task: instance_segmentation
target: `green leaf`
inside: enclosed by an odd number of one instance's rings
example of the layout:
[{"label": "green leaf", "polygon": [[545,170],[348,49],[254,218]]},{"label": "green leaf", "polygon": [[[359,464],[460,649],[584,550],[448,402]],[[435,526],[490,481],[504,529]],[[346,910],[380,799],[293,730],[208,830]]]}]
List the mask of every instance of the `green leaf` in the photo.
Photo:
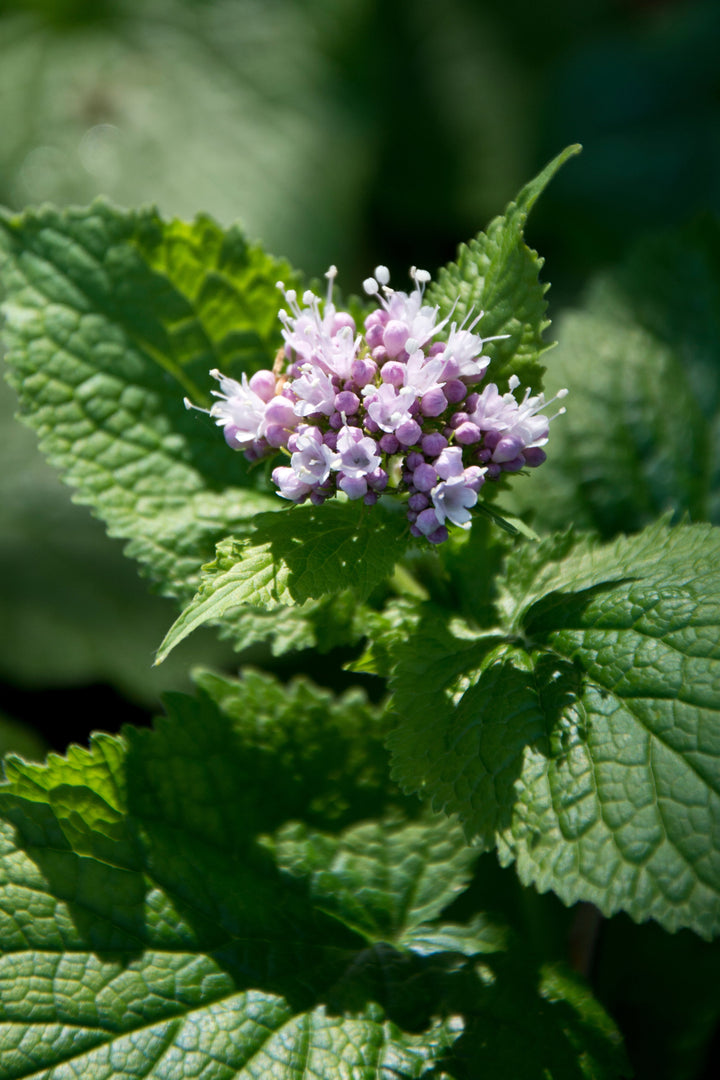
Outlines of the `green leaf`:
[{"label": "green leaf", "polygon": [[608,536],[620,531],[636,531],[666,511],[720,524],[720,221],[709,216],[689,226],[647,239],[637,246],[622,266],[594,282],[583,306],[562,316],[552,364],[553,385],[568,387],[567,414],[552,424],[547,463],[532,484],[516,483],[506,500],[546,529],[562,528],[570,521]]},{"label": "green leaf", "polygon": [[589,899],[606,914],[625,909],[636,921],[652,917],[671,930],[688,926],[706,938],[720,933],[720,602],[717,567],[720,562],[720,531],[707,526],[668,527],[662,523],[603,547],[589,540],[575,545],[568,534],[534,549],[521,548],[509,559],[503,593],[497,604],[501,625],[494,630],[471,633],[463,622],[435,619],[399,654],[393,688],[401,722],[391,739],[396,777],[410,790],[424,791],[434,806],[460,815],[469,836],[485,847],[496,846],[503,865],[515,862],[522,882],[555,891],[566,904]]},{"label": "green leaf", "polygon": [[580,146],[570,146],[550,162],[539,175],[522,189],[516,201],[509,204],[504,215],[495,218],[484,233],[459,247],[457,261],[442,269],[427,291],[427,303],[439,305],[444,315],[453,310],[453,320],[460,324],[466,319],[484,313],[478,328],[484,338],[507,334],[503,340],[489,342],[484,352],[492,359],[487,378],[504,388],[509,377],[515,373],[523,385],[539,391],[544,369],[538,357],[548,348],[542,334],[547,327],[545,293],[548,286],[538,281],[543,262],[524,242],[523,231],[528,215],[536,200],[561,166],[580,150]]},{"label": "green leaf", "polygon": [[326,653],[335,648],[355,643],[363,635],[362,621],[368,609],[360,603],[352,591],[348,590],[340,593],[327,595],[318,600],[309,600],[302,604],[289,607],[262,608],[246,604],[227,614],[219,625],[219,636],[230,641],[235,650],[241,652],[267,643],[272,656],[277,657],[295,651],[314,649],[320,653]]},{"label": "green leaf", "polygon": [[119,543],[109,542],[101,523],[71,504],[69,489],[62,484],[57,473],[42,460],[34,433],[12,419],[18,401],[9,386],[0,381],[0,426],[4,433],[0,448],[0,676],[5,682],[28,688],[99,684],[113,685],[132,700],[157,704],[159,692],[169,689],[187,689],[189,663],[223,664],[233,659],[229,647],[220,647],[211,631],[195,642],[193,653],[180,649],[162,670],[151,666],[154,650],[176,613],[170,600],[149,594],[134,565],[123,556]]},{"label": "green leaf", "polygon": [[417,601],[406,597],[398,597],[387,602],[380,611],[369,610],[362,613],[362,627],[361,636],[366,637],[366,646],[361,656],[347,665],[347,670],[359,673],[373,674],[388,678],[394,665],[393,650],[415,632],[421,616]]},{"label": "green leaf", "polygon": [[[64,1073],[113,1080],[130,1077],[275,1077],[281,1080],[342,1075],[350,1080],[428,1077],[436,1069],[447,1077],[466,1077],[465,1050],[482,1054],[477,1024],[511,1030],[520,1077],[540,1067],[559,1077],[617,1077],[625,1070],[616,1029],[583,987],[569,990],[528,961],[523,944],[482,916],[465,925],[442,922],[442,910],[467,884],[472,859],[457,824],[417,813],[417,803],[400,798],[373,764],[384,728],[383,718],[356,694],[338,701],[302,682],[285,687],[250,672],[240,683],[205,674],[201,699],[170,695],[168,716],[151,731],[127,728],[121,737],[95,736],[88,751],[73,747],[65,759],[52,754],[45,767],[10,759],[7,782],[0,789],[0,995],[0,1080]],[[540,1052],[532,1041],[539,1020],[546,1032]],[[484,1075],[502,1077],[486,1051]],[[377,821],[365,820],[369,801],[374,804]],[[306,824],[292,823],[306,809]]]},{"label": "green leaf", "polygon": [[238,229],[223,230],[205,217],[190,224],[162,221],[152,209],[125,213],[100,200],[89,209],[60,212],[51,208],[0,218],[0,279],[4,292],[5,338],[11,381],[19,393],[22,416],[38,431],[42,450],[76,492],[76,498],[104,520],[111,535],[129,540],[126,553],[137,558],[168,595],[190,598],[202,564],[212,555],[215,543],[230,532],[241,535],[253,515],[278,503],[259,490],[260,474],[250,472],[240,455],[230,454],[212,422],[184,409],[183,395],[206,401],[210,368],[217,366],[229,374],[271,363],[277,346],[278,277],[289,277],[289,268],[248,243]]},{"label": "green leaf", "polygon": [[218,546],[216,560],[204,568],[204,576],[197,594],[170,630],[158,652],[158,664],[181,641],[197,627],[209,621],[221,621],[244,603],[271,609],[281,605],[300,604],[350,588],[362,599],[390,573],[408,536],[406,523],[399,508],[386,509],[381,503],[369,510],[362,504],[333,502],[320,507],[307,504],[282,514],[268,514],[256,516],[254,532],[246,542],[227,540]]}]

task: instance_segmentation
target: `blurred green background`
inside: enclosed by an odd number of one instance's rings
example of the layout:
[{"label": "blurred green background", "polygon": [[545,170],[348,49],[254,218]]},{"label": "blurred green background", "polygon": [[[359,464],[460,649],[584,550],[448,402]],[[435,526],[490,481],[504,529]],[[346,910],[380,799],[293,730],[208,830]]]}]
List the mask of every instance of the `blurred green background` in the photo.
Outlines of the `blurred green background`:
[{"label": "blurred green background", "polygon": [[[336,262],[343,291],[356,291],[371,268],[384,261],[401,281],[412,263],[433,271],[487,222],[548,159],[569,143],[582,142],[585,151],[562,171],[535,209],[527,238],[545,256],[552,317],[579,300],[592,275],[620,261],[638,237],[720,209],[720,3],[713,0],[352,0],[0,0],[0,202],[15,209],[44,201],[84,204],[101,192],[124,206],[155,202],[165,214],[189,217],[204,209],[226,224],[239,219],[250,233],[313,277]],[[0,753],[11,746],[29,754],[84,738],[91,729],[115,730],[122,721],[147,722],[164,687],[184,687],[188,665],[202,661],[233,667],[233,657],[211,634],[194,637],[159,670],[150,668],[154,651],[174,616],[172,604],[150,595],[135,568],[41,461],[33,433],[13,422],[14,396],[0,383]],[[710,1077],[719,1057],[707,1046],[718,1011],[716,955],[690,937],[665,938],[650,927],[639,931],[621,918],[609,924],[593,983],[620,1021],[641,1077]],[[664,1039],[657,1040],[656,990],[662,983]],[[689,980],[685,955],[700,977]]]},{"label": "blurred green background", "polygon": [[[17,209],[44,201],[83,204],[101,192],[124,206],[155,202],[164,214],[190,217],[204,209],[226,224],[239,219],[250,233],[313,277],[336,262],[343,291],[355,291],[376,262],[387,262],[401,281],[412,263],[434,269],[453,255],[456,245],[479,230],[549,158],[570,142],[583,142],[585,152],[562,171],[534,212],[528,239],[546,256],[552,315],[577,299],[592,274],[620,259],[636,237],[720,206],[720,3],[671,0],[548,0],[313,0],[0,0],[0,202]],[[207,661],[232,665],[232,656],[208,633],[157,671],[151,669],[152,654],[173,616],[172,605],[153,596],[85,509],[71,506],[68,493],[36,453],[34,435],[13,422],[14,400],[5,386],[0,392],[0,576],[0,710],[19,720],[31,720],[55,747],[96,727],[116,728],[121,718],[142,720],[163,688],[183,685],[189,663]]]}]

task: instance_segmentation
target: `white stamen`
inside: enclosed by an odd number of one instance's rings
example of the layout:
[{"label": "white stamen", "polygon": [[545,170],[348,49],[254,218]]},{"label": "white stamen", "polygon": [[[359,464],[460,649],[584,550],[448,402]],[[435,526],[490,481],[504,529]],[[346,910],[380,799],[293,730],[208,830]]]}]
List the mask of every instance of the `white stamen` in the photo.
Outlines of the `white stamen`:
[{"label": "white stamen", "polygon": [[373,277],[369,277],[363,281],[363,290],[369,295],[376,295],[379,290],[379,285],[377,280]]},{"label": "white stamen", "polygon": [[188,397],[183,397],[183,404],[187,410],[192,410],[199,411],[207,415],[211,415],[210,410],[201,407],[196,405],[190,401]]},{"label": "white stamen", "polygon": [[374,271],[375,277],[381,285],[387,285],[389,282],[390,275],[387,267],[383,265],[378,265]]},{"label": "white stamen", "polygon": [[325,275],[326,279],[328,280],[328,284],[326,298],[326,306],[330,306],[332,303],[332,295],[335,277],[337,276],[338,271],[336,265],[331,265]]}]

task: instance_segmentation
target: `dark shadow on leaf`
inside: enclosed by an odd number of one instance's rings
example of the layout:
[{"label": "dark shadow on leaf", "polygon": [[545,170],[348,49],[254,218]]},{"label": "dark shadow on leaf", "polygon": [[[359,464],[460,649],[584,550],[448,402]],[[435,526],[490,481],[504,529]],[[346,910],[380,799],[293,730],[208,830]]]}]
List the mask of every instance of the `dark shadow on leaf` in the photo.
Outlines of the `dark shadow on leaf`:
[{"label": "dark shadow on leaf", "polygon": [[529,607],[523,618],[523,624],[526,635],[533,643],[542,644],[550,633],[560,630],[585,626],[584,618],[588,608],[595,599],[619,589],[624,585],[632,583],[640,579],[632,576],[620,576],[614,580],[608,581],[577,591],[553,591],[548,593]]},{"label": "dark shadow on leaf", "polygon": [[319,507],[305,504],[281,514],[271,513],[257,515],[254,521],[256,528],[252,536],[253,545],[269,544],[276,569],[288,568],[287,588],[297,604],[352,587],[361,599],[390,573],[402,553],[403,537],[407,535],[407,524],[402,514],[381,504],[368,508],[363,503],[331,501]]},{"label": "dark shadow on leaf", "polygon": [[[417,1038],[430,1066],[443,1054],[442,1069],[459,1080],[497,1071],[497,1060],[507,1061],[507,1075],[532,1080],[548,1074],[580,1080],[576,1040],[602,1060],[613,1051],[591,1028],[587,1031],[560,991],[550,995],[540,988],[541,974],[517,941],[504,953],[465,930],[463,951],[414,952],[389,942],[371,940],[345,924],[341,908],[331,916],[314,899],[312,869],[286,872],[275,861],[272,836],[284,822],[304,817],[329,834],[360,820],[418,807],[387,783],[382,753],[383,724],[373,729],[368,715],[344,702],[334,716],[321,699],[315,710],[296,707],[298,732],[292,737],[294,689],[279,687],[272,698],[267,677],[251,674],[244,702],[238,694],[234,715],[229,681],[207,676],[200,700],[173,694],[168,700],[170,716],[159,721],[154,730],[127,729],[124,771],[128,813],[108,812],[88,790],[91,825],[84,825],[66,784],[55,791],[57,807],[5,795],[6,816],[15,823],[22,849],[41,871],[51,894],[61,899],[74,928],[73,951],[89,953],[125,969],[155,952],[191,956],[200,970],[221,974],[222,999],[252,991],[256,1010],[259,996],[282,997],[295,1015],[321,1009],[326,1017],[363,1017],[397,1025],[388,1037],[402,1048]],[[156,994],[149,969],[146,999],[118,1022],[123,1030],[183,1016],[189,1004],[181,989],[169,993],[167,981]],[[193,1010],[215,1003],[217,974],[194,990]],[[438,1029],[437,1022],[452,1019],[452,1029]]]}]

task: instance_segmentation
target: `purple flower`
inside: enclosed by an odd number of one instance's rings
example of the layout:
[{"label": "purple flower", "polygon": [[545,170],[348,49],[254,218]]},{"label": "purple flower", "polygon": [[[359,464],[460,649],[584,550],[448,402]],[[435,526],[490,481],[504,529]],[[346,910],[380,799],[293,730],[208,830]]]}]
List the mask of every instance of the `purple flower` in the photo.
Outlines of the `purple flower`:
[{"label": "purple flower", "polygon": [[385,432],[394,433],[403,422],[413,420],[409,409],[416,400],[416,395],[412,389],[404,387],[398,391],[395,387],[388,383],[384,383],[379,387],[364,387],[363,392],[366,402],[367,411],[372,420]]},{"label": "purple flower", "polygon": [[[212,395],[220,399],[212,405],[209,413],[224,430],[229,445],[234,449],[248,450],[257,442],[265,436],[267,400],[259,395],[251,386],[244,372],[240,383],[215,369],[210,374],[220,382],[220,391],[212,391]],[[263,372],[265,378],[269,375],[274,379],[271,372]]]},{"label": "purple flower", "polygon": [[330,416],[335,412],[335,404],[336,392],[331,379],[324,371],[310,364],[305,364],[302,368],[302,376],[292,381],[292,390],[297,398],[294,409],[298,416],[305,416],[319,414]]},{"label": "purple flower", "polygon": [[365,436],[360,428],[346,426],[339,431],[337,441],[338,458],[333,468],[340,470],[347,477],[357,478],[364,477],[378,469],[381,463],[381,457],[377,452],[377,444],[372,438]]},{"label": "purple flower", "polygon": [[477,491],[468,485],[464,476],[460,475],[441,482],[432,490],[431,495],[436,515],[440,524],[444,523],[446,519],[461,527],[468,527],[471,519],[469,509],[476,504],[478,496]]},{"label": "purple flower", "polygon": [[280,283],[287,307],[279,313],[285,345],[273,367],[237,381],[213,371],[221,386],[210,412],[231,447],[243,450],[248,461],[257,461],[285,447],[291,460],[271,473],[281,496],[297,503],[309,498],[317,506],[340,491],[371,506],[383,490],[408,497],[407,517],[411,533],[436,545],[447,540],[447,524],[467,528],[482,485],[504,473],[542,464],[550,423],[544,397],[527,391],[520,402],[514,397],[520,381],[513,376],[505,394],[494,384],[480,387],[490,360],[482,352],[488,340],[474,332],[482,314],[451,325],[446,340],[437,340],[455,311],[439,319],[439,308],[424,303],[428,272],[412,269],[413,290],[407,293],[390,289],[388,268],[379,265],[363,287],[378,300],[378,309],[367,316],[360,335],[350,313],[337,310],[332,300],[336,268],[330,267],[325,300],[308,289],[301,297]]},{"label": "purple flower", "polygon": [[297,436],[295,440],[296,451],[291,455],[291,466],[298,478],[303,484],[315,486],[325,483],[332,469],[337,467],[339,455],[331,450],[323,441],[322,436],[317,428],[311,428]]},{"label": "purple flower", "polygon": [[294,501],[300,501],[306,497],[312,490],[311,486],[303,482],[293,468],[289,467],[278,467],[273,470],[272,475],[273,481],[278,488],[278,494],[282,497]]}]

